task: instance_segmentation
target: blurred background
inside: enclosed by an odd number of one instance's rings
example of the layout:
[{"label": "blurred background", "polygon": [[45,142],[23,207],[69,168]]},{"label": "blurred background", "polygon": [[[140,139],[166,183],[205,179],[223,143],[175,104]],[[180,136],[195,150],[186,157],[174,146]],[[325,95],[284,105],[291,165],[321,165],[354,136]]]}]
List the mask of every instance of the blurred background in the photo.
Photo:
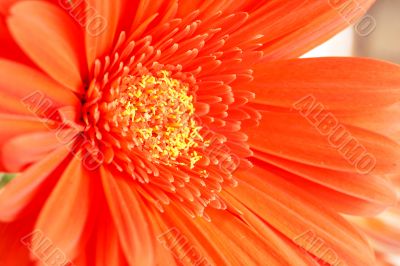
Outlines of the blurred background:
[{"label": "blurred background", "polygon": [[364,18],[354,25],[349,28],[326,43],[305,55],[307,57],[336,56],[355,56],[372,57],[390,61],[400,63],[400,0],[378,0],[377,2]]},{"label": "blurred background", "polygon": [[[352,56],[371,57],[389,61],[400,64],[400,0],[377,0],[377,2],[364,18],[335,37],[324,44],[303,56],[304,57],[344,56]],[[383,214],[374,222],[385,227],[385,225],[400,229],[400,206],[395,211],[395,216],[392,210]],[[392,265],[400,266],[400,256],[396,256],[387,258]],[[394,249],[397,253],[400,249],[400,246]],[[379,240],[380,236],[376,234],[375,239]],[[393,239],[400,237],[393,234]],[[391,245],[391,243],[379,243],[384,245],[387,244]],[[399,243],[393,240],[393,243]],[[386,218],[391,217],[391,219]]]}]

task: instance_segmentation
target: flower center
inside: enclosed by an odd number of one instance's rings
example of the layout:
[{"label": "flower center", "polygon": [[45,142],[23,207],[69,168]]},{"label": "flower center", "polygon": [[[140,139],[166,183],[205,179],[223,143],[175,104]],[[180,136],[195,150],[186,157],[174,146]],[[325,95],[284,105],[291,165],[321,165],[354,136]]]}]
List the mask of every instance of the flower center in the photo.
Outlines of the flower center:
[{"label": "flower center", "polygon": [[[94,147],[98,152],[94,159],[101,162],[101,168],[119,181],[125,180],[143,199],[146,203],[154,205],[159,211],[164,211],[164,206],[172,203],[192,217],[199,216],[207,217],[205,210],[208,206],[219,209],[229,208],[219,194],[224,188],[237,185],[233,171],[251,168],[251,162],[246,159],[252,155],[246,134],[241,131],[242,127],[256,125],[261,116],[259,112],[247,104],[254,98],[254,94],[245,90],[233,89],[231,84],[245,88],[244,84],[252,80],[252,70],[245,65],[241,71],[236,63],[240,64],[245,56],[249,56],[256,61],[262,56],[260,52],[242,53],[240,49],[230,48],[225,52],[220,51],[226,40],[218,41],[215,28],[208,34],[189,37],[200,26],[196,22],[181,34],[171,31],[171,35],[165,35],[164,25],[154,37],[149,35],[137,40],[122,31],[112,53],[96,60],[90,73],[91,79],[82,102],[82,121],[84,125],[83,135],[87,143],[86,154],[93,154],[90,148]],[[213,43],[206,49],[202,48],[206,41],[203,37]],[[189,46],[198,42],[198,48],[187,50]],[[154,42],[156,36],[164,36],[160,42]],[[180,46],[176,44],[186,38]]]},{"label": "flower center", "polygon": [[124,78],[119,86],[120,90],[120,97],[114,100],[117,112],[128,123],[126,128],[130,131],[124,133],[131,135],[134,145],[141,150],[147,151],[155,162],[161,163],[167,165],[182,165],[189,164],[191,169],[202,157],[194,150],[203,140],[199,132],[201,128],[196,122],[194,118],[194,96],[189,94],[189,88],[187,84],[182,83],[178,80],[171,77],[169,71],[161,70],[154,76],[150,74],[139,76],[128,76]]}]

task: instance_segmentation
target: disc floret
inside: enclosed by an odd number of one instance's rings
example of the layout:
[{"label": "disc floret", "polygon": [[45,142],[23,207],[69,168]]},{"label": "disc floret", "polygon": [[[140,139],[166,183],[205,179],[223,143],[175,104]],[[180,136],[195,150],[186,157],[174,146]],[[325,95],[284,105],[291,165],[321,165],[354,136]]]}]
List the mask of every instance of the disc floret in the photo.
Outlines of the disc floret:
[{"label": "disc floret", "polygon": [[154,76],[150,74],[143,75],[139,77],[132,76],[128,76],[123,79],[121,89],[121,97],[115,100],[116,105],[122,110],[121,115],[128,119],[133,141],[138,148],[149,152],[154,161],[167,165],[183,165],[184,161],[188,162],[191,169],[202,158],[195,150],[203,140],[200,134],[201,126],[197,125],[194,115],[195,112],[193,95],[190,95],[189,86],[172,77],[168,71],[161,70]]}]

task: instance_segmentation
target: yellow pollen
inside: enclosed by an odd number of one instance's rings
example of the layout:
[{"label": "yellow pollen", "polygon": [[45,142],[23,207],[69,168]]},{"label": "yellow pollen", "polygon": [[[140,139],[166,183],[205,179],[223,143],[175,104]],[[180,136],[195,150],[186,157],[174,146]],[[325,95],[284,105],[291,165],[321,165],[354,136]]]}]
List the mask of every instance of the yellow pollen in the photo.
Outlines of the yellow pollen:
[{"label": "yellow pollen", "polygon": [[200,133],[201,127],[197,125],[194,116],[195,109],[193,102],[193,96],[189,94],[189,88],[187,84],[182,83],[178,80],[171,77],[169,72],[164,70],[157,73],[157,76],[149,75],[144,75],[140,77],[129,76],[124,78],[122,86],[123,97],[116,100],[118,105],[122,107],[121,115],[129,120],[134,142],[149,152],[156,161],[168,165],[184,165],[184,161],[189,161],[189,167],[194,168],[196,163],[203,157],[194,150],[203,140]]}]

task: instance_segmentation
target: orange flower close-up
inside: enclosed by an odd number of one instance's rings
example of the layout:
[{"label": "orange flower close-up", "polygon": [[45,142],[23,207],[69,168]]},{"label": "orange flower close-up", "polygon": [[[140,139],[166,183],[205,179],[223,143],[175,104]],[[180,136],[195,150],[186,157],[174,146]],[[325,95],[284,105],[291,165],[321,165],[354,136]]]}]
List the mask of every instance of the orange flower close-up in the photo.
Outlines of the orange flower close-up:
[{"label": "orange flower close-up", "polygon": [[354,266],[395,265],[386,258],[400,252],[400,217],[398,201],[400,166],[400,66],[390,62],[366,57],[302,57],[305,53],[322,44],[364,17],[373,0],[95,0],[0,0],[0,191],[0,266],[75,266],[264,265],[345,265]]}]

